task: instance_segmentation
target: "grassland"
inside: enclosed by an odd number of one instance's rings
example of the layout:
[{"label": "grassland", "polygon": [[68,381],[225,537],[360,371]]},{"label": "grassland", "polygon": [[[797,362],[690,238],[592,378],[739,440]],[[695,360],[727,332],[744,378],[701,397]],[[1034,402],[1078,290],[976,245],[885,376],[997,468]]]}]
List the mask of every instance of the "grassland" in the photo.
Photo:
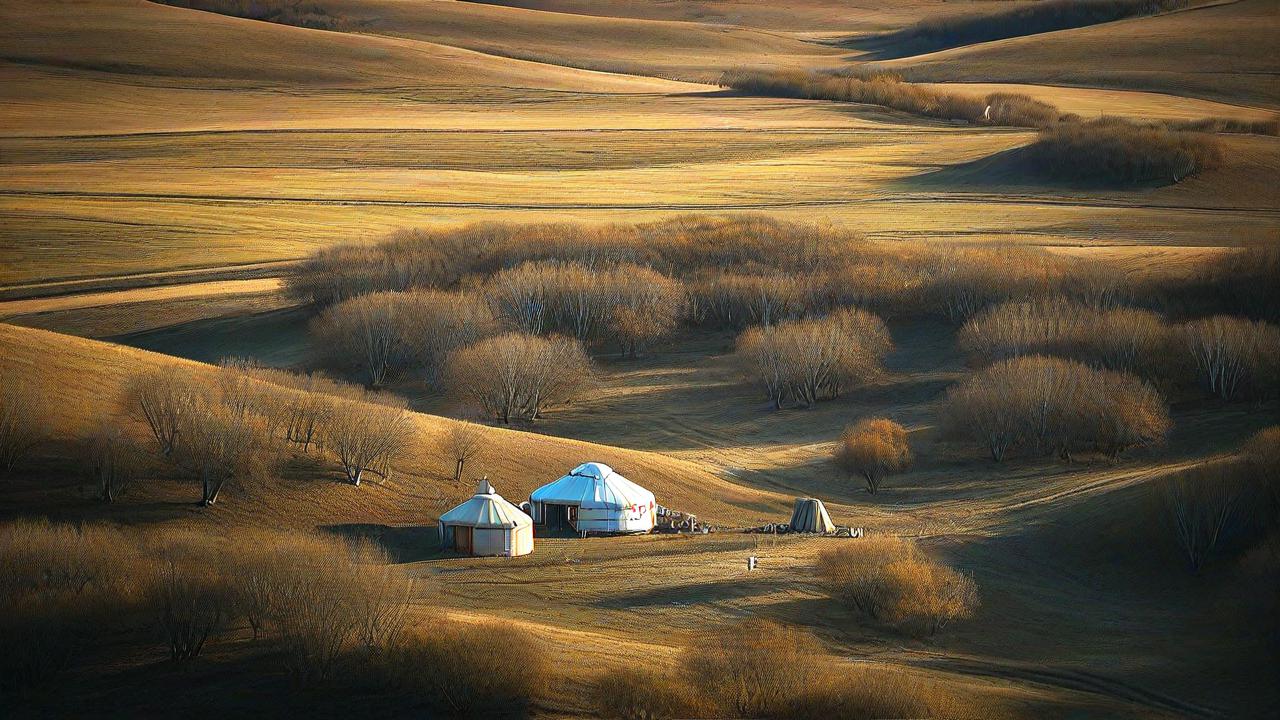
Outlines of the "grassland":
[{"label": "grassland", "polygon": [[[956,326],[925,318],[892,318],[893,351],[878,381],[807,410],[770,411],[734,366],[732,333],[685,328],[637,361],[599,354],[596,390],[525,429],[485,428],[486,453],[473,465],[513,501],[586,459],[608,462],[655,492],[662,504],[696,514],[721,530],[708,536],[540,539],[534,556],[506,561],[460,558],[437,551],[436,517],[474,491],[444,450],[457,404],[409,379],[391,385],[412,407],[410,452],[392,479],[352,488],[315,456],[294,453],[276,476],[233,482],[215,507],[196,508],[192,482],[156,471],[110,506],[88,497],[73,441],[103,413],[126,425],[119,390],[139,370],[171,366],[211,382],[221,355],[252,355],[271,365],[311,370],[307,309],[280,288],[299,260],[338,243],[376,242],[398,227],[451,228],[475,222],[645,222],[685,214],[753,213],[846,229],[881,248],[1019,245],[1106,264],[1135,287],[1154,278],[1189,277],[1243,245],[1275,245],[1280,224],[1280,138],[1220,134],[1220,163],[1176,184],[1099,187],[1046,181],[1017,162],[1036,131],[927,120],[873,105],[747,96],[709,85],[727,68],[858,70],[870,57],[850,42],[957,12],[947,1],[666,2],[321,0],[326,10],[348,20],[335,33],[135,0],[16,1],[0,6],[0,378],[31,378],[52,411],[57,436],[0,487],[0,521],[32,516],[206,533],[267,526],[375,538],[420,582],[411,603],[414,623],[509,621],[533,633],[556,657],[555,699],[536,709],[547,717],[587,717],[586,679],[603,667],[676,668],[676,648],[727,622],[762,616],[813,630],[840,667],[887,665],[981,703],[986,717],[1216,717],[1265,715],[1279,700],[1262,673],[1275,662],[1273,611],[1262,592],[1275,563],[1249,556],[1190,575],[1163,523],[1154,489],[1174,474],[1227,462],[1252,433],[1277,421],[1275,399],[1226,404],[1186,390],[1172,395],[1173,430],[1164,445],[1115,459],[1021,459],[997,466],[942,434],[936,406],[947,388],[974,370],[956,346]],[[1213,117],[1265,120],[1276,112],[1276,0],[1241,0],[1084,28],[987,42],[879,63],[938,90],[963,94],[1024,93],[1078,116],[1189,121]],[[386,701],[329,690],[292,707],[274,655],[254,650],[237,628],[186,671],[170,670],[147,640],[116,635],[17,716],[243,712],[342,714]],[[837,524],[908,538],[974,578],[983,601],[975,617],[933,638],[913,639],[868,624],[832,600],[813,574],[819,552],[853,540],[741,534],[736,529],[785,520],[794,496],[821,496]],[[884,416],[906,426],[917,462],[872,497],[829,460],[844,425]],[[959,9],[977,17],[1009,6],[984,0]]]}]

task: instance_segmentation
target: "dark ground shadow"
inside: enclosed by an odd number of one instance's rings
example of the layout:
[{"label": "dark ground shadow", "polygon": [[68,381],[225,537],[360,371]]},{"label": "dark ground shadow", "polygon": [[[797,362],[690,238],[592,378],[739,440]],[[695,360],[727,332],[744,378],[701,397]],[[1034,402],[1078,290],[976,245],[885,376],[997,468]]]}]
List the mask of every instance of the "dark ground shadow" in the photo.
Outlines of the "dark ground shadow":
[{"label": "dark ground shadow", "polygon": [[205,319],[104,339],[128,346],[207,363],[217,363],[225,357],[247,357],[271,367],[292,367],[304,363],[309,355],[308,322],[312,314],[311,308],[301,307],[240,316]]},{"label": "dark ground shadow", "polygon": [[376,543],[385,549],[394,563],[408,563],[453,556],[440,548],[440,532],[438,526],[393,526],[363,523],[352,523],[321,526],[320,529],[351,540],[366,540]]}]

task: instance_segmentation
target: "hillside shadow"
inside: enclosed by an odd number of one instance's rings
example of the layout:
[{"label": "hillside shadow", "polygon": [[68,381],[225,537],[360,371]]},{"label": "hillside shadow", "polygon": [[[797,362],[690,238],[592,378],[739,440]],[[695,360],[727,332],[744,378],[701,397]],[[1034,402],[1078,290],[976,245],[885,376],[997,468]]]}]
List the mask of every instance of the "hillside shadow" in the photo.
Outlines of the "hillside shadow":
[{"label": "hillside shadow", "polygon": [[1026,146],[1003,151],[978,159],[899,179],[890,183],[905,191],[940,191],[963,192],[967,190],[991,191],[1000,188],[1016,188],[1021,192],[1040,190],[1051,192],[1066,190],[1096,191],[1101,190],[1138,190],[1159,188],[1174,184],[1172,180],[1162,181],[1133,182],[1118,180],[1056,177],[1036,162]]},{"label": "hillside shadow", "polygon": [[409,563],[448,556],[440,547],[440,532],[438,526],[394,526],[366,523],[348,523],[320,526],[321,530],[332,533],[351,541],[370,541],[384,548],[394,563]]},{"label": "hillside shadow", "polygon": [[705,604],[748,597],[772,592],[778,589],[778,583],[760,579],[742,579],[740,580],[725,580],[689,585],[680,585],[613,596],[596,602],[595,607],[620,610],[647,607]]}]

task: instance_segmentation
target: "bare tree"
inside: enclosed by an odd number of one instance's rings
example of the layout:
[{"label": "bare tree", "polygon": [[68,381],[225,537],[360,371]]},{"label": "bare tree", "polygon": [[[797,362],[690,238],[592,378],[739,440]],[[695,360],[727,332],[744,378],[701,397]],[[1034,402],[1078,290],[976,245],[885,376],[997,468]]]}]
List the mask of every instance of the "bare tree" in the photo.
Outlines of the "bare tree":
[{"label": "bare tree", "polygon": [[545,338],[517,333],[508,333],[497,337],[486,339],[451,354],[447,364],[446,383],[450,392],[483,408],[486,413],[508,424],[513,419],[536,420],[547,405],[570,400],[589,383],[591,376],[590,362],[580,343],[572,339],[560,337]]},{"label": "bare tree", "polygon": [[329,360],[339,365],[360,367],[370,387],[381,386],[392,369],[404,363],[409,354],[401,330],[403,306],[400,292],[379,292],[356,296],[331,307],[313,321],[311,331],[317,346]]},{"label": "bare tree", "polygon": [[95,425],[85,441],[85,473],[98,488],[101,501],[112,503],[136,476],[144,463],[141,451],[118,421],[103,416]]},{"label": "bare tree", "polygon": [[189,425],[190,416],[200,408],[206,406],[210,389],[201,386],[186,373],[176,366],[171,365],[138,373],[128,382],[124,394],[126,405],[132,412],[141,414],[157,442],[161,454],[166,457],[171,456],[179,442],[180,435],[184,427]]},{"label": "bare tree", "polygon": [[8,374],[0,380],[0,476],[9,474],[30,451],[49,436],[51,431],[40,397],[36,390],[23,379]]},{"label": "bare tree", "polygon": [[1185,555],[1191,570],[1197,573],[1213,555],[1235,524],[1243,515],[1240,484],[1227,467],[1216,467],[1181,473],[1166,480],[1163,487],[1163,498],[1166,512],[1176,538]]},{"label": "bare tree", "polygon": [[869,493],[876,493],[887,475],[902,472],[911,466],[912,456],[905,428],[892,420],[882,419],[867,419],[845,429],[836,447],[834,454],[836,462],[847,471],[861,475],[865,481]]},{"label": "bare tree", "polygon": [[1166,403],[1150,385],[1127,373],[1094,369],[1074,361],[1032,355],[997,362],[949,389],[942,408],[944,424],[954,435],[975,439],[985,445],[993,459],[1000,462],[1012,449],[1027,448],[1038,454],[1056,453],[1067,459],[1075,449],[1094,449],[1114,456],[1129,448],[1157,443],[1163,439],[1171,426]]},{"label": "bare tree", "polygon": [[738,360],[746,376],[762,385],[775,408],[780,408],[789,400],[799,406],[807,407],[822,399],[838,397],[844,390],[876,377],[881,372],[881,360],[892,344],[882,322],[875,315],[856,309],[845,309],[821,318],[782,322],[775,326],[749,329],[739,337],[737,348]]},{"label": "bare tree", "polygon": [[261,430],[253,416],[237,414],[214,401],[206,400],[186,416],[181,428],[182,441],[171,456],[176,465],[200,481],[202,490],[201,505],[208,506],[214,504],[226,482],[235,477],[252,477],[261,475],[266,470],[271,458]]},{"label": "bare tree", "polygon": [[402,455],[407,448],[412,435],[412,427],[410,417],[403,407],[391,399],[367,393],[350,393],[346,396],[332,399],[322,434],[323,445],[338,458],[348,482],[358,487],[367,471],[385,479],[390,477],[393,465]]},{"label": "bare tree", "polygon": [[447,432],[446,443],[450,456],[455,462],[454,482],[460,482],[466,462],[480,455],[484,448],[484,441],[486,433],[484,426],[467,419],[460,419],[451,423]]},{"label": "bare tree", "polygon": [[1194,362],[1200,379],[1208,390],[1224,400],[1231,400],[1247,391],[1265,395],[1274,392],[1276,384],[1280,382],[1280,328],[1264,322],[1220,315],[1190,322],[1182,326],[1182,336]]},{"label": "bare tree", "polygon": [[402,315],[402,340],[415,364],[420,368],[427,383],[439,389],[444,365],[450,352],[497,333],[497,323],[488,302],[476,294],[467,292],[420,291],[404,294],[405,311]]}]

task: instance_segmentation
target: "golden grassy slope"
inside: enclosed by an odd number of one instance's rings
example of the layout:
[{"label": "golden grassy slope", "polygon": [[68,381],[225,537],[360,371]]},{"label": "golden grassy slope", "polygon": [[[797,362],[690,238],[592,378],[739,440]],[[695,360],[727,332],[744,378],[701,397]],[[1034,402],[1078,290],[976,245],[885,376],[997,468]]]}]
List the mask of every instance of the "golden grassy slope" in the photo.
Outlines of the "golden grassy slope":
[{"label": "golden grassy slope", "polygon": [[1280,59],[1274,49],[1280,41],[1280,3],[1275,0],[1236,0],[1155,16],[981,44],[886,62],[884,66],[905,70],[912,78],[943,82],[998,82],[1138,89],[1280,109]]},{"label": "golden grassy slope", "polygon": [[574,67],[711,82],[724,70],[739,64],[763,63],[811,67],[835,63],[845,52],[835,47],[767,31],[683,22],[540,11],[448,0],[324,0],[326,10],[349,21],[359,32],[418,39],[499,55]]},{"label": "golden grassy slope", "polygon": [[[297,527],[350,523],[431,524],[437,515],[474,492],[473,474],[487,474],[507,498],[517,501],[587,459],[605,462],[654,491],[662,503],[725,523],[745,524],[786,513],[790,497],[737,486],[701,466],[662,455],[499,428],[487,429],[487,454],[471,466],[461,485],[452,482],[452,462],[441,449],[451,420],[429,415],[414,415],[415,443],[401,470],[386,484],[369,483],[358,488],[339,483],[330,464],[301,459],[283,476],[256,484],[244,483],[230,491],[208,515],[220,522],[281,525]],[[212,377],[212,366],[106,343],[0,323],[0,378],[23,377],[36,382],[60,432],[71,437],[89,427],[101,412],[120,415],[119,394],[128,377],[142,370],[174,364],[198,376]],[[141,489],[142,498],[157,496],[171,500],[182,495],[169,483],[157,483],[156,487]],[[8,499],[22,507],[24,498]]]}]

